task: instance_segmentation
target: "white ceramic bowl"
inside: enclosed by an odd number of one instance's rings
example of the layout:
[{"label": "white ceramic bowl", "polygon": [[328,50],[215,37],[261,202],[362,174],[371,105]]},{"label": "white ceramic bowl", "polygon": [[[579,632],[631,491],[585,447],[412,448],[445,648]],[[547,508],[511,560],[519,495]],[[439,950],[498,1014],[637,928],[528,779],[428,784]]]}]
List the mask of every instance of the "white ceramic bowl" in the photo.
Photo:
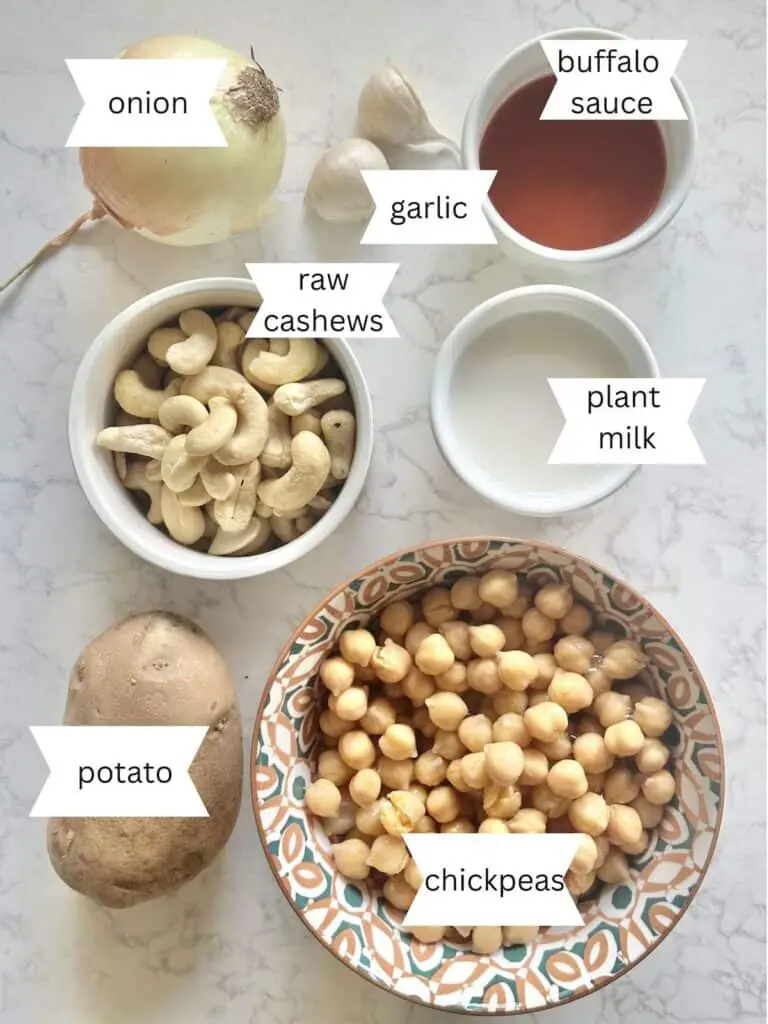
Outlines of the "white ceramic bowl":
[{"label": "white ceramic bowl", "polygon": [[[659,121],[667,158],[667,179],[659,202],[653,214],[631,234],[610,244],[583,250],[561,250],[539,244],[519,233],[497,212],[490,199],[485,200],[484,211],[502,247],[510,254],[530,264],[588,270],[592,267],[625,256],[650,240],[670,221],[680,208],[690,188],[694,175],[697,133],[694,111],[689,98],[677,77],[673,75],[672,82],[688,119]],[[553,72],[539,43],[548,39],[627,39],[622,33],[592,28],[575,28],[548,33],[529,41],[510,53],[488,77],[473,98],[464,121],[461,148],[463,166],[468,169],[479,169],[479,152],[483,135],[493,115],[509,96],[527,83]]]},{"label": "white ceramic bowl", "polygon": [[166,287],[136,301],[107,324],[85,354],[76,375],[72,391],[69,418],[69,438],[71,454],[79,481],[94,511],[118,539],[139,556],[168,571],[203,579],[230,580],[255,576],[284,567],[314,549],[338,527],[355,504],[364,483],[372,455],[373,426],[370,396],[358,363],[348,344],[339,338],[324,341],[342,371],[355,407],[357,426],[356,447],[350,473],[332,507],[312,528],[295,540],[276,549],[249,556],[214,556],[183,547],[146,520],[117,477],[111,453],[97,447],[94,440],[99,431],[113,422],[114,406],[112,387],[117,372],[134,359],[152,330],[189,307],[253,306],[261,299],[255,285],[248,280],[222,277],[188,281]]},{"label": "white ceramic bowl", "polygon": [[451,392],[454,373],[459,358],[492,327],[518,316],[536,313],[557,313],[579,320],[601,331],[620,351],[633,377],[655,377],[659,375],[658,365],[651,349],[640,330],[627,316],[606,300],[580,289],[557,285],[532,285],[502,293],[478,305],[459,322],[444,343],[438,355],[431,395],[431,419],[434,436],[444,457],[459,477],[484,498],[513,512],[534,517],[551,517],[591,505],[611,494],[626,482],[636,470],[637,466],[617,465],[596,466],[594,475],[578,487],[548,492],[530,492],[519,490],[506,481],[492,479],[473,461],[467,448],[463,445],[453,422]]}]

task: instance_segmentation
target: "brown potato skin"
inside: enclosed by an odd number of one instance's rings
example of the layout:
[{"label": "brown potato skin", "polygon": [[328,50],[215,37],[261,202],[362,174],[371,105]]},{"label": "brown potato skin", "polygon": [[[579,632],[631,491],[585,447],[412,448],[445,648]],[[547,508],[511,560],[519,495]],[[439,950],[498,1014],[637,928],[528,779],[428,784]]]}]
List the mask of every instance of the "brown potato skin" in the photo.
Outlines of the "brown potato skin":
[{"label": "brown potato skin", "polygon": [[221,655],[205,634],[192,621],[166,612],[156,611],[129,617],[106,630],[86,647],[78,659],[70,677],[64,724],[81,725],[209,725],[209,730],[191,766],[191,777],[209,812],[209,818],[54,818],[48,824],[48,853],[55,871],[70,887],[107,907],[123,908],[160,896],[188,881],[209,865],[224,847],[234,827],[241,803],[243,771],[242,727],[235,684]]}]

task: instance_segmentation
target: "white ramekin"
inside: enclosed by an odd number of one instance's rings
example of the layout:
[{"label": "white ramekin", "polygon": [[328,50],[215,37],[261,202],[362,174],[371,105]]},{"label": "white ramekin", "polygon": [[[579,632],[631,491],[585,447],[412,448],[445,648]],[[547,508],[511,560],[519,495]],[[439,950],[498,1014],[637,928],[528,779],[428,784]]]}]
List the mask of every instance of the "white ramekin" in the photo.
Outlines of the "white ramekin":
[{"label": "white ramekin", "polygon": [[[474,308],[459,322],[443,344],[438,355],[431,393],[431,422],[436,442],[444,457],[459,477],[480,495],[493,503],[518,514],[536,517],[553,517],[591,505],[613,493],[631,477],[638,467],[629,465],[602,466],[595,479],[569,491],[545,492],[515,491],[509,483],[492,481],[465,452],[454,429],[451,406],[451,390],[454,373],[459,357],[489,329],[516,316],[534,313],[561,313],[582,321],[602,331],[616,346],[623,356],[633,377],[658,377],[659,368],[650,346],[636,325],[620,310],[604,299],[583,290],[561,285],[532,285],[505,292],[489,299]],[[515,438],[509,443],[524,444],[526,438]]]},{"label": "white ramekin", "polygon": [[260,296],[252,281],[222,277],[187,281],[166,287],[136,301],[107,324],[87,351],[76,374],[71,397],[69,417],[69,443],[75,470],[86,497],[101,520],[124,545],[147,561],[177,574],[203,579],[228,580],[251,577],[279,569],[299,559],[326,539],[341,523],[353,507],[361,491],[371,461],[373,442],[373,422],[370,396],[360,368],[350,346],[339,338],[324,341],[345,377],[354,404],[357,423],[356,448],[349,475],[331,509],[308,532],[280,548],[249,556],[214,556],[184,547],[146,520],[117,477],[111,453],[96,446],[95,437],[102,428],[111,424],[114,413],[113,386],[115,375],[135,358],[151,331],[189,307],[255,305]]},{"label": "white ramekin", "polygon": [[[672,82],[688,119],[659,121],[667,158],[667,179],[659,202],[653,214],[631,234],[611,244],[583,250],[561,250],[539,244],[519,233],[504,220],[487,197],[484,204],[484,211],[503,250],[527,264],[582,270],[625,256],[646,243],[668,224],[680,208],[690,188],[693,179],[697,141],[697,128],[692,104],[678,78],[673,75]],[[613,31],[590,28],[576,28],[544,34],[522,45],[508,55],[488,77],[472,100],[464,121],[461,147],[462,165],[468,169],[479,169],[479,151],[484,132],[493,114],[512,93],[527,83],[552,72],[540,43],[548,39],[627,39],[625,35]]]}]

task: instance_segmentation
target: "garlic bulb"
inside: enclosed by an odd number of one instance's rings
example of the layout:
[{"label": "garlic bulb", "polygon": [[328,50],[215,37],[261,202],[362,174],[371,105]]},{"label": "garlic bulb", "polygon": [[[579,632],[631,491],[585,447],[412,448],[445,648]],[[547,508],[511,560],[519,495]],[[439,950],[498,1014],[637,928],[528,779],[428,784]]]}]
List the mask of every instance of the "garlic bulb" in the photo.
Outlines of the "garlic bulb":
[{"label": "garlic bulb", "polygon": [[389,166],[385,156],[375,144],[363,138],[349,138],[325,151],[315,167],[305,193],[305,205],[324,220],[332,222],[350,222],[366,220],[372,213],[375,205],[360,172],[366,170],[388,170]]},{"label": "garlic bulb", "polygon": [[444,136],[432,125],[416,92],[401,71],[389,61],[367,81],[360,95],[358,103],[358,131],[366,138],[398,146],[417,145],[433,140],[449,144],[455,149],[455,144]]},{"label": "garlic bulb", "polygon": [[227,148],[84,148],[79,152],[84,183],[104,209],[122,224],[156,240],[173,245],[195,245],[221,241],[238,232],[257,227],[266,212],[268,200],[281,176],[285,152],[285,134],[277,90],[262,68],[228,48],[192,35],[154,37],[127,48],[120,56],[124,59],[224,58],[228,62],[210,104],[227,141]]}]

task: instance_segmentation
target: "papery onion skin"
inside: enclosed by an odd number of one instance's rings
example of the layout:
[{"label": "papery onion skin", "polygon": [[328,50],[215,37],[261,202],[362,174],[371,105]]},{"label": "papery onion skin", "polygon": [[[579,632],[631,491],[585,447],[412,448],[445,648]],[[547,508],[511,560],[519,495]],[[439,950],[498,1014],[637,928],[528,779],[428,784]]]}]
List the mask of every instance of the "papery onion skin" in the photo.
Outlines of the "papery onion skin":
[{"label": "papery onion skin", "polygon": [[257,227],[269,209],[269,200],[281,177],[286,149],[285,125],[280,110],[255,129],[237,116],[225,93],[236,85],[242,73],[258,73],[252,61],[221,45],[195,36],[160,36],[132,45],[119,55],[124,59],[226,59],[227,65],[210,102],[228,144],[227,148],[82,148],[79,155],[85,186],[118,222],[164,244],[183,246],[201,245],[223,241],[235,234]]}]

